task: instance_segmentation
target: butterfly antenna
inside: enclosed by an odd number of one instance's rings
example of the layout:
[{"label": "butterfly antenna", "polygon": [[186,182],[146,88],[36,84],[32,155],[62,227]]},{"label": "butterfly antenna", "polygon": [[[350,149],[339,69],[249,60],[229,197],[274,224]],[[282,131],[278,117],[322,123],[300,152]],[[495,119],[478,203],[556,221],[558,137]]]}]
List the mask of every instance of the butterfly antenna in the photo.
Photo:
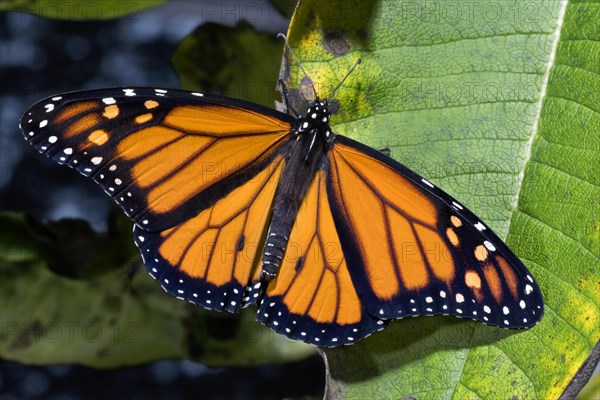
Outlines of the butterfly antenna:
[{"label": "butterfly antenna", "polygon": [[334,89],[330,94],[330,95],[327,97],[332,98],[335,93],[341,86],[348,77],[362,61],[361,58],[358,58],[354,65],[345,76]]},{"label": "butterfly antenna", "polygon": [[284,41],[289,51],[302,71],[306,77],[309,81],[314,92],[316,97],[318,98],[317,92],[312,81],[307,74],[299,60],[293,51],[288,41],[286,36],[282,33],[278,33],[277,38],[282,38]]}]

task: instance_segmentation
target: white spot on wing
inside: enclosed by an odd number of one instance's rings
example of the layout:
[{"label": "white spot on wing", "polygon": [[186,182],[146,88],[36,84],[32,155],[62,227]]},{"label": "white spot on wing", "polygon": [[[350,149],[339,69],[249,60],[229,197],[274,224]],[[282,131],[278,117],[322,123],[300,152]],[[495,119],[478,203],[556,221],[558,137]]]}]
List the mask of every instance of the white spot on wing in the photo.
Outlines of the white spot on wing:
[{"label": "white spot on wing", "polygon": [[478,223],[474,224],[475,228],[480,231],[482,231],[486,229],[486,227],[480,222],[476,222]]},{"label": "white spot on wing", "polygon": [[116,100],[114,98],[110,97],[106,98],[104,98],[103,97],[102,102],[108,105],[115,104],[116,102]]},{"label": "white spot on wing", "polygon": [[496,249],[494,245],[490,242],[488,241],[484,241],[484,244],[486,248],[490,251],[495,251]]},{"label": "white spot on wing", "polygon": [[434,185],[430,182],[423,178],[421,179],[423,183],[432,188],[434,188]]}]

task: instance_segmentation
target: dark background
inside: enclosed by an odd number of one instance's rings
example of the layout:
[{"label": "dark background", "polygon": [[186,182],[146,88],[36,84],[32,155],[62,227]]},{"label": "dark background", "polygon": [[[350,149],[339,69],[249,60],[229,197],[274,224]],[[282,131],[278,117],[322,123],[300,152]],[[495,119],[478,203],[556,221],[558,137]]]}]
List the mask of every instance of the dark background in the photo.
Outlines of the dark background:
[{"label": "dark background", "polygon": [[[257,28],[273,34],[286,31],[290,20],[275,11],[267,1],[245,1],[208,2],[172,1],[166,4],[115,20],[95,21],[50,20],[22,13],[0,13],[0,210],[22,212],[44,221],[65,218],[81,218],[89,221],[94,229],[104,232],[111,204],[100,188],[74,171],[60,166],[40,155],[24,140],[18,128],[18,120],[25,109],[39,99],[56,93],[102,87],[131,86],[179,87],[178,79],[170,63],[171,55],[180,41],[200,24],[210,21],[233,27],[239,20],[246,20]],[[186,360],[167,360],[136,367],[100,371],[79,366],[63,365],[44,367],[26,366],[7,361],[0,361],[0,399],[154,398],[159,399],[260,399],[299,398],[306,395],[321,397],[324,385],[324,367],[321,359],[316,356],[301,362],[252,368],[211,368]]]}]

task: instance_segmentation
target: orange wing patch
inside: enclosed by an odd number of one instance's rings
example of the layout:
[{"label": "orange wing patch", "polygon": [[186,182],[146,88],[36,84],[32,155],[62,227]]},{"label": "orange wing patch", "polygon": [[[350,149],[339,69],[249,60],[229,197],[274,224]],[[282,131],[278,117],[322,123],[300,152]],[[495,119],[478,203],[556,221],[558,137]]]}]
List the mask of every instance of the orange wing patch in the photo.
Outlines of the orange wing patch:
[{"label": "orange wing patch", "polygon": [[57,116],[53,120],[53,124],[61,124],[74,117],[82,115],[90,111],[98,108],[101,103],[97,101],[87,101],[83,102],[78,102],[68,106],[61,110]]},{"label": "orange wing patch", "polygon": [[[140,177],[141,186],[148,183],[144,176],[150,176],[154,181],[154,185],[148,194],[147,201],[149,209],[155,213],[164,213],[169,212],[235,171],[245,168],[255,161],[262,149],[268,148],[275,143],[281,132],[277,134],[224,138],[213,140],[200,150],[194,147],[195,152],[190,155],[188,151],[184,151],[173,160],[174,153],[167,149],[158,151],[154,154],[158,158],[170,160],[160,165],[163,179],[155,179],[159,174],[152,171],[159,166],[142,161],[146,164],[135,165],[133,169],[134,177]],[[185,162],[185,156],[189,156],[189,162]]]},{"label": "orange wing patch", "polygon": [[[248,110],[236,108],[230,108],[210,106],[190,106],[176,107],[165,119],[165,124],[174,128],[197,134],[217,134],[220,136],[231,136],[253,132],[266,132],[289,131],[289,125],[278,119],[274,118]],[[197,121],[202,121],[201,125]]]},{"label": "orange wing patch", "polygon": [[88,114],[79,118],[74,120],[64,131],[64,137],[69,138],[79,135],[92,129],[98,126],[101,120],[99,116],[95,113],[91,114]]}]

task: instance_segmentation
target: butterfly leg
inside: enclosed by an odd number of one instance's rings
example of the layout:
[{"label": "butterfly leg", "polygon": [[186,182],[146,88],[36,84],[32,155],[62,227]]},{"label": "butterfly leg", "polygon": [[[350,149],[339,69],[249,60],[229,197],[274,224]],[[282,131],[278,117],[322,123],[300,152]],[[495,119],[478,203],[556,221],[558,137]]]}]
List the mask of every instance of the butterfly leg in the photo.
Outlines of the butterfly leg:
[{"label": "butterfly leg", "polygon": [[283,98],[286,110],[284,111],[289,114],[289,110],[291,110],[297,119],[300,116],[293,108],[290,104],[289,92],[283,81],[280,78],[279,82],[282,88],[284,94]]}]

